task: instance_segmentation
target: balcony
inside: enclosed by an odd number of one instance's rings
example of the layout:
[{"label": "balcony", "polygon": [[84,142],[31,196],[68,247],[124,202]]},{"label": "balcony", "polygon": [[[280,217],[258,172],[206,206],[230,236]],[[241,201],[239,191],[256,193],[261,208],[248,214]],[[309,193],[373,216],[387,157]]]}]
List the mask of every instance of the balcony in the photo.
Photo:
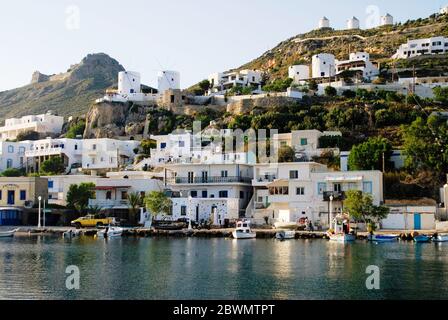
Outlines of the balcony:
[{"label": "balcony", "polygon": [[56,147],[54,148],[49,148],[34,150],[27,150],[25,153],[26,157],[33,157],[44,156],[55,155],[59,155],[63,153],[64,149],[60,147]]},{"label": "balcony", "polygon": [[128,208],[129,206],[129,201],[127,200],[117,200],[99,199],[89,199],[89,206],[95,207],[96,206],[103,208],[121,207],[125,207]]},{"label": "balcony", "polygon": [[176,184],[209,184],[232,183],[240,183],[251,184],[252,179],[248,177],[196,177],[192,178],[184,177],[177,177],[175,178],[167,179],[168,184],[169,183]]},{"label": "balcony", "polygon": [[341,191],[332,191],[330,192],[324,192],[323,195],[323,200],[329,203],[331,195],[333,197],[332,201],[343,201],[346,199],[345,192]]}]

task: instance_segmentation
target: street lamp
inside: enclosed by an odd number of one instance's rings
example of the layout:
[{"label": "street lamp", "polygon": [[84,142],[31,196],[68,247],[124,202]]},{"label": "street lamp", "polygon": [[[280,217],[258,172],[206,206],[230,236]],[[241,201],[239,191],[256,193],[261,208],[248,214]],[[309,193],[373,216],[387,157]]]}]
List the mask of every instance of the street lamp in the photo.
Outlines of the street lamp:
[{"label": "street lamp", "polygon": [[329,215],[328,219],[329,226],[331,229],[331,225],[332,211],[332,203],[334,199],[334,197],[332,194],[329,198],[330,202]]},{"label": "street lamp", "polygon": [[40,195],[38,198],[38,228],[41,228],[41,202],[42,198]]}]

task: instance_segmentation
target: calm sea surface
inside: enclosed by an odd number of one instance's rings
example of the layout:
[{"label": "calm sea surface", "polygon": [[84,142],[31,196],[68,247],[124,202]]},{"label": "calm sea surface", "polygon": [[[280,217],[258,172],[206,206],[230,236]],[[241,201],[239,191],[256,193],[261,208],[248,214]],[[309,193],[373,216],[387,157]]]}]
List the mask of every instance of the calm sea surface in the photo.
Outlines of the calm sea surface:
[{"label": "calm sea surface", "polygon": [[[130,238],[102,240],[86,237],[70,240],[48,237],[17,237],[9,239],[0,239],[0,299],[321,299],[448,299],[448,245],[402,243],[386,244],[373,244],[361,242],[350,245],[337,244],[322,240],[294,240],[282,242],[271,240],[185,239],[138,239]],[[70,291],[66,289],[66,268],[71,264],[80,268],[80,290]],[[367,290],[365,284],[367,276],[366,269],[370,264],[380,267],[380,290]]]}]

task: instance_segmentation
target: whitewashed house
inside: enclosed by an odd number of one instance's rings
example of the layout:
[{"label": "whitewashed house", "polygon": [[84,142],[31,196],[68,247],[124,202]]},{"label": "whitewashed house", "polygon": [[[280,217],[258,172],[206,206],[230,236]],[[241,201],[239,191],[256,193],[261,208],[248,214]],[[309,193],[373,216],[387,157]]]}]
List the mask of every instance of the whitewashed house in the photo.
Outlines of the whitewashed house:
[{"label": "whitewashed house", "polygon": [[81,175],[68,175],[48,176],[44,176],[48,181],[48,203],[63,206],[67,206],[67,194],[71,185],[74,184],[78,185],[82,183],[93,183],[96,185],[98,180],[103,178],[97,176],[85,175],[79,174]]},{"label": "whitewashed house", "polygon": [[28,141],[25,153],[27,170],[30,172],[39,172],[40,166],[44,161],[54,157],[58,157],[62,158],[67,171],[68,173],[72,168],[81,167],[83,147],[83,140],[75,139],[56,139],[48,138],[35,141]]},{"label": "whitewashed house", "polygon": [[335,56],[332,54],[321,53],[313,56],[312,59],[312,78],[317,79],[319,78],[332,77],[336,75],[336,63]]},{"label": "whitewashed house", "polygon": [[210,75],[208,80],[210,81],[211,87],[210,93],[222,93],[236,86],[247,87],[253,87],[257,90],[261,90],[262,72],[257,70],[250,70],[246,69],[244,70],[236,71],[221,73],[215,73]]},{"label": "whitewashed house", "polygon": [[326,136],[332,137],[337,136],[342,136],[342,132],[321,132],[318,130],[297,130],[289,133],[279,134],[274,134],[272,140],[274,145],[274,149],[278,149],[284,146],[292,147],[296,154],[295,156],[297,161],[305,162],[310,160],[314,157],[318,157],[327,152],[333,152],[333,154],[337,156],[340,152],[338,148],[321,148],[319,144],[319,138]]},{"label": "whitewashed house", "polygon": [[130,140],[128,141],[103,138],[104,139],[89,139],[83,140],[82,157],[82,169],[96,172],[99,171],[106,171],[117,170],[132,164],[140,146],[140,141]]},{"label": "whitewashed house", "polygon": [[356,52],[354,53],[350,53],[348,60],[336,60],[336,73],[337,75],[349,70],[350,71],[361,71],[363,79],[372,80],[378,77],[379,73],[378,63],[373,63],[370,59],[370,55],[365,52]]},{"label": "whitewashed house", "polygon": [[402,44],[392,58],[397,59],[406,59],[422,55],[441,54],[448,52],[448,39],[442,36],[423,39],[416,39],[408,40],[407,44]]},{"label": "whitewashed house", "polygon": [[25,152],[28,146],[28,142],[14,142],[0,141],[0,173],[7,169],[14,168],[20,169],[25,168],[26,164]]},{"label": "whitewashed house", "polygon": [[17,138],[18,134],[26,132],[33,131],[43,135],[45,134],[52,135],[60,135],[64,121],[63,117],[54,115],[49,112],[48,113],[39,115],[30,115],[19,118],[14,118],[6,119],[4,127],[0,127],[1,140],[13,140]]},{"label": "whitewashed house", "polygon": [[251,183],[253,176],[253,169],[250,165],[230,164],[170,164],[163,166],[165,173],[165,182],[166,188],[170,189],[173,193],[172,199],[173,203],[172,217],[175,221],[180,218],[189,218],[194,221],[201,222],[212,220],[214,225],[224,225],[239,218],[244,217],[246,208],[252,197],[252,187]]},{"label": "whitewashed house", "polygon": [[293,83],[296,84],[300,84],[304,81],[309,79],[310,77],[310,67],[307,65],[292,65],[294,66],[290,66],[288,70],[288,74],[289,78],[293,79]]},{"label": "whitewashed house", "polygon": [[303,221],[307,219],[318,225],[327,226],[335,215],[342,212],[346,190],[359,190],[372,195],[374,204],[378,205],[383,202],[383,190],[382,173],[378,171],[330,172],[325,165],[309,162],[298,163],[258,164],[254,166],[254,200],[252,207],[248,207],[246,216],[250,216],[258,223],[263,223],[266,216],[270,222],[278,222],[293,223]]}]

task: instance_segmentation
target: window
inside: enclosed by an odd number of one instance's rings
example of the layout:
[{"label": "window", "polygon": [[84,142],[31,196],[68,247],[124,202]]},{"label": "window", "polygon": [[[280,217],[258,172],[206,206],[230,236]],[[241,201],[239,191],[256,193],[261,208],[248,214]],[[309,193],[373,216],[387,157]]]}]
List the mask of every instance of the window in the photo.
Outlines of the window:
[{"label": "window", "polygon": [[188,183],[194,183],[194,172],[188,172]]},{"label": "window", "polygon": [[357,189],[357,185],[358,184],[354,183],[350,182],[352,183],[348,183],[347,190],[355,190]]},{"label": "window", "polygon": [[301,141],[301,146],[305,146],[309,144],[308,143],[307,138],[302,138]]},{"label": "window", "polygon": [[111,191],[107,191],[106,194],[106,200],[111,200],[112,196],[112,192]]},{"label": "window", "polygon": [[202,171],[201,176],[202,174],[202,182],[207,182],[208,180],[208,172],[206,171]]},{"label": "window", "polygon": [[319,183],[318,184],[318,193],[319,195],[323,195],[326,190],[327,186],[326,183],[321,182]]},{"label": "window", "polygon": [[325,76],[325,72],[321,72],[321,77],[324,77]]},{"label": "window", "polygon": [[78,150],[78,145],[77,144],[74,146],[74,150]]},{"label": "window", "polygon": [[292,170],[289,175],[290,179],[298,179],[298,171],[296,170]]},{"label": "window", "polygon": [[193,198],[197,198],[197,191],[192,190],[190,193],[190,196]]},{"label": "window", "polygon": [[171,95],[170,98],[171,103],[174,103],[175,101],[175,96],[173,95]]},{"label": "window", "polygon": [[26,199],[26,190],[20,190],[20,199],[21,201],[25,201]]},{"label": "window", "polygon": [[226,178],[228,177],[228,171],[227,170],[223,170],[222,172],[221,170],[221,177]]},{"label": "window", "polygon": [[25,147],[19,147],[19,154],[21,154],[25,153]]},{"label": "window", "polygon": [[49,179],[48,184],[48,188],[51,189],[54,187],[54,181],[50,181]]},{"label": "window", "polygon": [[128,199],[128,195],[127,191],[122,191],[121,194],[121,199],[123,200],[127,200]]},{"label": "window", "polygon": [[166,147],[166,143],[161,143],[160,147],[161,149],[165,149]]},{"label": "window", "polygon": [[187,207],[185,206],[181,206],[181,216],[186,216],[187,211]]},{"label": "window", "polygon": [[95,144],[93,144],[92,147],[93,150],[96,150],[97,149],[97,145]]},{"label": "window", "polygon": [[8,145],[8,153],[14,153],[14,147],[10,145],[9,147]]},{"label": "window", "polygon": [[0,190],[0,200],[2,200],[2,190]]},{"label": "window", "polygon": [[305,195],[305,188],[303,187],[297,187],[296,190],[296,195],[300,195],[301,196]]},{"label": "window", "polygon": [[7,159],[7,168],[12,168],[13,164],[13,160],[11,159]]},{"label": "window", "polygon": [[337,183],[333,185],[333,191],[336,192],[340,192],[342,191],[342,187],[341,184]]},{"label": "window", "polygon": [[202,190],[202,198],[207,198],[208,196],[208,191],[204,190],[203,192]]},{"label": "window", "polygon": [[228,198],[228,191],[219,191],[219,198]]},{"label": "window", "polygon": [[244,199],[244,191],[240,191],[240,199]]},{"label": "window", "polygon": [[372,182],[363,182],[363,192],[366,193],[371,194],[373,193]]}]

